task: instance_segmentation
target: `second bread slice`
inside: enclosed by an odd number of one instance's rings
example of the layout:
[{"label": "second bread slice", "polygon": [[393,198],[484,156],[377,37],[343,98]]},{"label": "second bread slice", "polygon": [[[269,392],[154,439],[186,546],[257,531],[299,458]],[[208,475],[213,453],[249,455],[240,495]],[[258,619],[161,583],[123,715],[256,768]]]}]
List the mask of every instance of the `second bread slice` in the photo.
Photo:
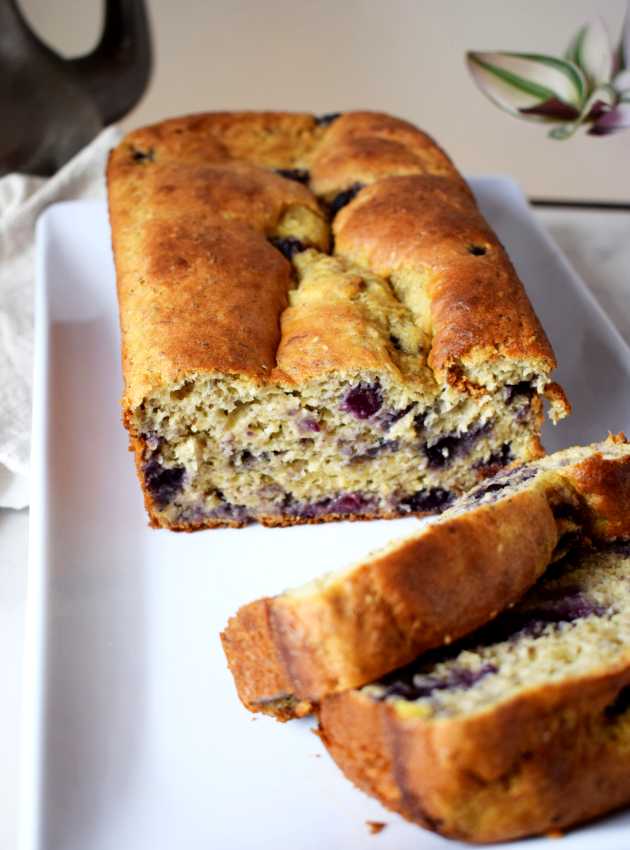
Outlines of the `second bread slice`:
[{"label": "second bread slice", "polygon": [[570,449],[514,469],[483,483],[439,517],[426,520],[414,535],[393,543],[359,563],[272,598],[263,598],[241,608],[222,633],[223,644],[241,701],[249,710],[266,712],[282,720],[308,713],[324,696],[368,683],[428,650],[443,645],[474,630],[517,601],[555,559],[563,554],[576,535],[603,541],[619,536],[619,527],[630,508],[630,445],[620,436],[592,446]]}]

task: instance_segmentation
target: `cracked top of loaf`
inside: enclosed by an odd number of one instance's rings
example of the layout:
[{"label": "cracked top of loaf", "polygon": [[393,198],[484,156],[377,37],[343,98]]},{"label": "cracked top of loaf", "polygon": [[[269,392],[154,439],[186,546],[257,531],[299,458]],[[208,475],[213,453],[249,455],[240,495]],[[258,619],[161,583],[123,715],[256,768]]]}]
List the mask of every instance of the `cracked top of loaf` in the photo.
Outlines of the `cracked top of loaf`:
[{"label": "cracked top of loaf", "polygon": [[467,185],[446,155],[429,136],[405,121],[380,113],[352,112],[337,116],[278,113],[214,113],[177,118],[131,132],[110,155],[107,178],[121,317],[125,387],[123,407],[130,412],[151,393],[205,374],[222,374],[257,383],[275,382],[289,387],[330,372],[372,370],[417,387],[449,384],[465,392],[492,391],[502,385],[529,379],[550,397],[556,416],[567,410],[562,392],[548,380],[556,359],[505,250],[480,213]]}]

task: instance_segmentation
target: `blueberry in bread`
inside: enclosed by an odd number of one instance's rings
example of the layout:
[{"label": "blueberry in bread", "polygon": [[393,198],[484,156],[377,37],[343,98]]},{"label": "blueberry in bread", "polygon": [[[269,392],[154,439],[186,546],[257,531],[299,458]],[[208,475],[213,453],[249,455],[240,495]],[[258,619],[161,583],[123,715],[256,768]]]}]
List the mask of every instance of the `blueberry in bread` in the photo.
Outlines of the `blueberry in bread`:
[{"label": "blueberry in bread", "polygon": [[407,818],[450,837],[479,842],[503,841],[569,827],[630,803],[630,540],[575,550],[551,568],[519,604],[459,644],[431,653],[376,683],[325,699],[320,708],[321,737],[336,761],[352,782]]},{"label": "blueberry in bread", "polygon": [[445,645],[483,625],[520,598],[567,548],[582,538],[604,542],[630,533],[630,446],[621,435],[591,446],[568,449],[486,479],[442,514],[424,520],[415,533],[356,564],[275,597],[259,599],[241,608],[230,620],[221,638],[241,702],[250,710],[266,712],[282,720],[308,712],[327,695],[363,685],[415,659],[421,653]]},{"label": "blueberry in bread", "polygon": [[416,514],[439,510],[497,468],[539,456],[543,395],[549,399],[552,419],[569,410],[561,390],[550,379],[554,355],[505,251],[481,215],[466,184],[446,155],[427,135],[406,122],[378,113],[356,112],[338,116],[274,113],[215,113],[175,119],[130,133],[112,154],[108,168],[109,208],[118,285],[125,385],[123,408],[151,525],[183,530],[260,521],[269,525]]}]

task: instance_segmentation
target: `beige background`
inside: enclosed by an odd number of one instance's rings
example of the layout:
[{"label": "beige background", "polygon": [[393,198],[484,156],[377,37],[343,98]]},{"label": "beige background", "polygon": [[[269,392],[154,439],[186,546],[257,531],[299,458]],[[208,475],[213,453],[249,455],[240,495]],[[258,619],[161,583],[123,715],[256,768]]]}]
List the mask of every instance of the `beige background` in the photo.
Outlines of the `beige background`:
[{"label": "beige background", "polygon": [[[149,0],[155,42],[156,64],[150,91],[124,123],[129,128],[174,114],[213,109],[274,108],[322,112],[360,107],[388,110],[418,123],[439,139],[466,174],[505,173],[513,175],[533,196],[619,200],[630,202],[630,130],[612,137],[594,138],[583,135],[566,143],[546,139],[546,128],[514,119],[493,107],[475,88],[463,63],[466,49],[507,49],[561,54],[570,37],[583,21],[600,12],[617,40],[625,6],[622,0],[356,0]],[[97,38],[101,17],[99,0],[21,0],[23,9],[39,33],[56,48],[71,56],[86,51]]]}]

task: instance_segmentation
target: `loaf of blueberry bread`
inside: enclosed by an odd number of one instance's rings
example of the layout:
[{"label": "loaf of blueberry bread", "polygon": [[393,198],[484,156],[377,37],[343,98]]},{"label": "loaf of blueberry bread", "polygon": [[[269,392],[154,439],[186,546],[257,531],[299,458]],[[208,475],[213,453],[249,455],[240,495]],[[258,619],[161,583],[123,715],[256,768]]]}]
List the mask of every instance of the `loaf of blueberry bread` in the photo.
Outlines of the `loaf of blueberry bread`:
[{"label": "loaf of blueberry bread", "polygon": [[621,435],[591,446],[572,448],[503,472],[479,485],[440,515],[420,521],[417,532],[352,566],[275,597],[260,599],[241,608],[228,624],[221,638],[241,702],[250,710],[266,712],[282,720],[308,712],[327,695],[363,685],[413,660],[421,653],[445,645],[483,625],[519,599],[554,561],[579,539],[603,542],[630,533],[630,446]]},{"label": "loaf of blueberry bread", "polygon": [[[465,641],[429,655],[373,684],[325,699],[320,708],[320,736],[342,770],[355,784],[407,818],[444,835],[473,842],[493,842],[564,829],[630,803],[630,539],[593,548],[580,547],[551,568],[519,604]],[[627,513],[625,531],[630,534],[630,517]]]},{"label": "loaf of blueberry bread", "polygon": [[506,253],[480,213],[468,187],[443,151],[424,133],[404,121],[377,113],[356,112],[338,116],[274,113],[217,113],[174,119],[130,133],[111,155],[108,168],[109,207],[118,286],[125,386],[122,409],[152,525],[185,530],[258,521],[271,525],[436,511],[499,467],[539,456],[544,395],[555,420],[569,410],[561,390],[551,382],[554,355]]}]

